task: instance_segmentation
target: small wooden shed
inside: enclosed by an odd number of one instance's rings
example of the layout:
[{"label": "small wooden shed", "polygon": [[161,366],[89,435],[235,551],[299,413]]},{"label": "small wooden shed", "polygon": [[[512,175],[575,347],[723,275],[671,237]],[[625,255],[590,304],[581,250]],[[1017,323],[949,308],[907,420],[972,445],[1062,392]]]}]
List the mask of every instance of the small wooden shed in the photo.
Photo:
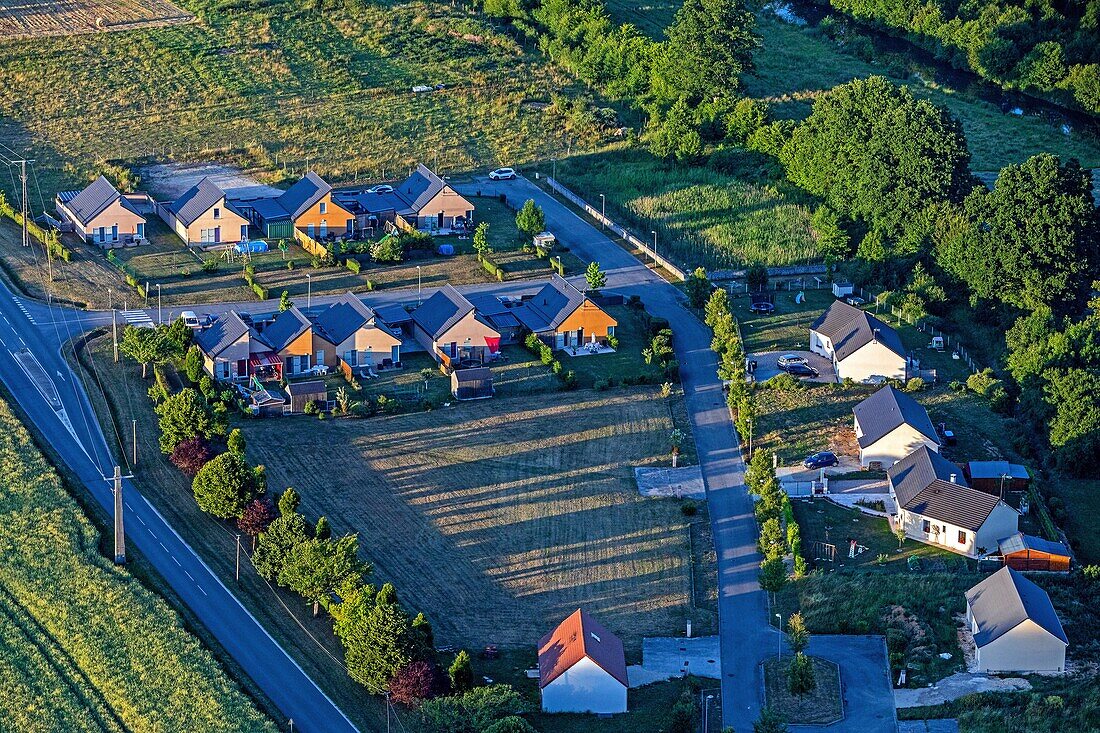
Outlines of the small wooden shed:
[{"label": "small wooden shed", "polygon": [[290,398],[289,410],[293,413],[303,413],[308,403],[312,401],[318,403],[318,407],[322,410],[327,409],[327,390],[323,380],[311,380],[309,381],[291,383],[287,386],[286,390]]},{"label": "small wooden shed", "polygon": [[1070,552],[1063,544],[1022,533],[1017,533],[999,542],[999,550],[1004,559],[1005,565],[1019,571],[1069,571],[1071,562]]},{"label": "small wooden shed", "polygon": [[451,390],[454,397],[460,400],[482,399],[492,397],[494,393],[491,370],[485,366],[466,369],[455,369],[451,375]]}]

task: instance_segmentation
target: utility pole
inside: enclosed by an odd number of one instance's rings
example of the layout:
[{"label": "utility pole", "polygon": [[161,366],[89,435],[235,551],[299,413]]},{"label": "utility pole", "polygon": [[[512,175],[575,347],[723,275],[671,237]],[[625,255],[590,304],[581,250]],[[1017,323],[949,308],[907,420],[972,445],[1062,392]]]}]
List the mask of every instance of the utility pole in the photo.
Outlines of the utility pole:
[{"label": "utility pole", "polygon": [[132,419],[132,424],[133,448],[133,461],[132,465],[137,465],[138,461],[138,447],[137,438],[136,419]]},{"label": "utility pole", "polygon": [[116,312],[112,305],[111,309],[112,313],[112,339],[114,363],[119,363],[119,353],[117,337],[117,325]]},{"label": "utility pole", "polygon": [[240,534],[235,534],[236,546],[235,576],[235,581],[239,583],[240,557],[241,546],[240,543]]},{"label": "utility pole", "polygon": [[123,510],[124,504],[122,482],[122,478],[132,478],[132,474],[123,476],[119,466],[115,466],[113,478],[107,480],[112,483],[112,490],[114,498],[113,510],[114,514],[113,520],[114,528],[114,563],[119,564],[125,564],[126,560],[124,519]]},{"label": "utility pole", "polygon": [[20,206],[21,210],[22,226],[22,243],[23,247],[28,247],[27,205],[26,206],[27,192],[27,175],[26,166],[27,160],[19,160],[20,168],[21,196]]}]

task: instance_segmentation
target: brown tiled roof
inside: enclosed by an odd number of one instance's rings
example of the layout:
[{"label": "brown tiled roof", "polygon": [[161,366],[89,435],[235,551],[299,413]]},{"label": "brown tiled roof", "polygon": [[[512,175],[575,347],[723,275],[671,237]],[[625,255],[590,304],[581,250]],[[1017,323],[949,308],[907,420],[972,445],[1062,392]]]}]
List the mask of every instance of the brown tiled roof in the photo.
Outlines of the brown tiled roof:
[{"label": "brown tiled roof", "polygon": [[621,640],[579,608],[539,642],[539,655],[540,689],[545,687],[581,660],[587,657],[625,686],[628,682],[625,654]]}]

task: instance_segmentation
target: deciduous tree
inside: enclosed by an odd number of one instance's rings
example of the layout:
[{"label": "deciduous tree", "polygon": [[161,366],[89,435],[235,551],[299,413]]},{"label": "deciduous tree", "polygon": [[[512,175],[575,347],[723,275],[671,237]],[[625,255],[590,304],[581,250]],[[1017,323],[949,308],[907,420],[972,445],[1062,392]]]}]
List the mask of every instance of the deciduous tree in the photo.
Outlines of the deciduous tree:
[{"label": "deciduous tree", "polygon": [[790,694],[797,695],[800,699],[806,694],[812,692],[816,689],[816,679],[812,659],[801,653],[797,653],[792,660],[788,669],[788,683]]},{"label": "deciduous tree", "polygon": [[194,389],[187,388],[167,397],[154,408],[159,417],[159,425],[161,432],[159,442],[162,452],[170,455],[177,446],[184,441],[198,437],[206,439],[224,433],[224,424],[217,419],[204,398]]},{"label": "deciduous tree", "polygon": [[252,548],[255,552],[258,536],[267,530],[270,525],[278,516],[274,507],[267,498],[258,498],[250,502],[245,508],[238,520],[238,528],[248,536],[252,538]]},{"label": "deciduous tree", "polygon": [[224,453],[212,459],[203,466],[195,476],[192,486],[196,502],[201,510],[220,518],[238,518],[256,495],[252,469],[242,457],[233,453]]},{"label": "deciduous tree", "polygon": [[259,574],[271,582],[276,579],[294,548],[298,545],[310,539],[309,527],[304,517],[295,512],[283,514],[271,522],[267,529],[259,535],[252,561]]},{"label": "deciduous tree", "polygon": [[787,571],[784,562],[781,558],[774,558],[763,561],[759,576],[759,582],[762,589],[774,595],[776,593],[782,590],[787,581]]},{"label": "deciduous tree", "polygon": [[432,697],[438,692],[439,686],[438,671],[434,665],[426,661],[416,660],[398,669],[389,684],[390,697],[393,701],[410,706],[414,706]]},{"label": "deciduous tree", "polygon": [[279,583],[290,588],[313,603],[313,616],[318,615],[320,603],[328,598],[331,593],[347,582],[358,583],[367,567],[358,557],[358,544],[356,535],[347,535],[336,540],[315,538],[299,543],[292,547],[278,575]]},{"label": "deciduous tree", "polygon": [[119,350],[126,356],[141,364],[142,368],[142,378],[147,378],[147,368],[150,363],[157,363],[167,358],[170,352],[170,347],[165,337],[164,329],[141,328],[129,325],[124,330],[119,345]]},{"label": "deciduous tree", "polygon": [[528,199],[517,213],[516,218],[516,224],[518,229],[524,234],[530,237],[540,233],[545,230],[545,216],[542,208],[536,204],[533,199]]},{"label": "deciduous tree", "polygon": [[699,267],[690,273],[685,283],[685,289],[690,305],[694,308],[700,309],[705,307],[711,294],[714,289],[707,276],[706,270],[702,267]]},{"label": "deciduous tree", "polygon": [[673,95],[686,97],[692,103],[723,96],[732,97],[741,89],[742,75],[755,69],[752,54],[762,44],[755,32],[755,17],[742,0],[686,0],[679,10],[667,32],[668,38],[662,60],[657,72]]}]

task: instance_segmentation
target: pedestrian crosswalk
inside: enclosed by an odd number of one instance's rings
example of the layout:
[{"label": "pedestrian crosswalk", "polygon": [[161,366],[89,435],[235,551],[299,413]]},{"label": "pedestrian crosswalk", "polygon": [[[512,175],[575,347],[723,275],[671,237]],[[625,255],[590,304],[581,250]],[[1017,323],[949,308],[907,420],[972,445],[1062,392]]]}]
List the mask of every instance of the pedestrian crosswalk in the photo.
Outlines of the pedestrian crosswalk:
[{"label": "pedestrian crosswalk", "polygon": [[35,320],[28,310],[21,298],[12,296],[17,307],[28,319],[32,324],[36,324]]},{"label": "pedestrian crosswalk", "polygon": [[120,313],[128,323],[137,327],[153,328],[155,324],[149,315],[144,310],[122,310]]}]

